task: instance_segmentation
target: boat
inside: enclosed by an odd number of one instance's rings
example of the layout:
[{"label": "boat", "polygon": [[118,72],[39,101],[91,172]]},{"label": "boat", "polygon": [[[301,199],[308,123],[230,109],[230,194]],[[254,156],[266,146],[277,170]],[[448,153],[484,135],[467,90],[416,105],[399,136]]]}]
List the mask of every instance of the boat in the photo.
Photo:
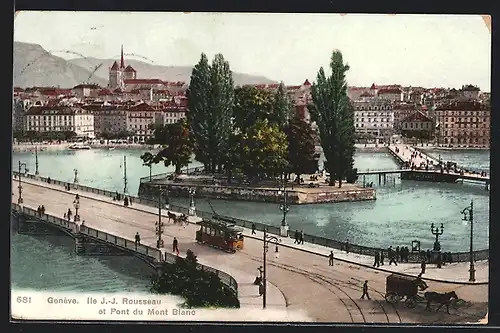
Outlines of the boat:
[{"label": "boat", "polygon": [[75,143],[70,146],[69,145],[69,149],[74,150],[89,150],[92,148],[88,145],[86,145],[82,143]]},{"label": "boat", "polygon": [[108,150],[110,151],[115,150],[115,147],[109,147]]}]

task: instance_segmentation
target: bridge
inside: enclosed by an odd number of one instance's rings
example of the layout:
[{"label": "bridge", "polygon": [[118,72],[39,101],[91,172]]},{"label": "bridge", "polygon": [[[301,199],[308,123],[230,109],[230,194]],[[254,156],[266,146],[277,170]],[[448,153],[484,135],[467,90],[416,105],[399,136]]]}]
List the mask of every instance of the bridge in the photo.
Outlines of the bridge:
[{"label": "bridge", "polygon": [[379,175],[379,183],[385,180],[387,174],[401,174],[402,179],[410,180],[453,183],[465,180],[484,183],[486,191],[489,189],[490,179],[489,174],[468,171],[459,168],[455,169],[447,169],[440,165],[444,163],[421,151],[413,147],[402,144],[397,145],[391,145],[387,146],[388,151],[403,169],[389,170],[369,170],[356,173],[359,175]]},{"label": "bridge", "polygon": [[[331,248],[312,244],[294,245],[292,239],[283,239],[279,251],[279,257],[268,253],[268,307],[305,311],[314,321],[363,322],[398,322],[419,323],[440,320],[444,322],[458,322],[475,316],[466,309],[457,311],[455,316],[437,319],[440,314],[427,314],[420,305],[415,309],[394,308],[384,302],[385,278],[394,271],[403,274],[418,274],[419,264],[402,264],[381,269],[371,268],[373,257],[367,257],[365,263],[359,263],[360,255],[335,250],[335,267],[328,267],[327,256]],[[114,201],[101,190],[91,189],[83,190],[76,184],[69,192],[60,184],[22,177],[22,208],[16,205],[19,195],[13,193],[12,200],[14,208],[23,211],[29,219],[34,219],[35,208],[43,204],[47,210],[42,223],[55,225],[73,235],[78,227],[60,218],[68,208],[73,209],[72,203],[77,192],[81,196],[79,214],[86,228],[80,227],[80,233],[89,238],[92,243],[116,244],[121,252],[138,253],[145,260],[156,262],[161,260],[159,251],[155,249],[156,243],[155,226],[158,209],[134,201],[132,206],[124,207],[121,202]],[[180,226],[166,223],[163,237],[166,244],[170,244],[174,236],[178,239],[182,257],[187,249],[194,251],[202,265],[216,269],[233,277],[238,286],[238,296],[243,307],[257,307],[262,303],[256,288],[252,283],[262,262],[262,232],[254,236],[245,228],[245,248],[233,255],[196,243],[194,237],[197,225]],[[429,267],[425,277],[429,279],[432,290],[440,291],[460,289],[459,296],[471,302],[485,302],[487,298],[487,285],[464,285],[455,276],[468,276],[467,265],[457,264],[440,271]],[[359,300],[361,286],[364,280],[370,280],[371,301]],[[477,262],[478,281],[484,281],[484,273],[487,281],[487,261],[485,269]],[[141,246],[135,251],[134,236],[137,231],[141,234]],[[13,190],[18,184],[19,179],[12,179]],[[478,321],[485,314],[477,312]],[[321,299],[321,302],[311,302],[311,299]],[[168,245],[165,251],[171,253]]]}]

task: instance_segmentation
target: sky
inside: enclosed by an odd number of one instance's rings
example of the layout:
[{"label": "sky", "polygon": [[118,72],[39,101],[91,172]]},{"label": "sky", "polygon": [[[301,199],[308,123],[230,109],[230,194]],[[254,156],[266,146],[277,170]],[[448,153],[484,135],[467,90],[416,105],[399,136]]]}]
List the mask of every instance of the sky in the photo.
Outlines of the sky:
[{"label": "sky", "polygon": [[39,44],[54,55],[66,58],[78,57],[73,54],[60,51],[67,50],[90,57],[101,58],[118,58],[122,43],[126,54],[137,54],[131,58],[165,66],[192,66],[198,62],[203,51],[211,60],[215,54],[222,53],[234,72],[261,75],[277,81],[283,81],[288,85],[301,84],[306,78],[313,82],[321,65],[327,73],[332,50],[340,50],[350,67],[347,77],[349,86],[369,86],[373,84],[395,84],[430,87],[460,87],[465,84],[475,84],[485,91],[490,91],[491,59],[491,34],[480,15],[438,15],[324,14],[161,13],[101,12],[17,12],[14,24],[14,41]]}]

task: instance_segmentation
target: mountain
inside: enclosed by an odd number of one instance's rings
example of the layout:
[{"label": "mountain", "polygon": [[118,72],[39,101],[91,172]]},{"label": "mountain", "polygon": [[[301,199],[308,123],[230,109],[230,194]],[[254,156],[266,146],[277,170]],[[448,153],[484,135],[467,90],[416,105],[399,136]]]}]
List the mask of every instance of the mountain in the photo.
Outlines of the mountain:
[{"label": "mountain", "polygon": [[[114,61],[119,59],[80,58],[68,60],[55,56],[44,49],[41,45],[19,42],[14,42],[14,86],[20,87],[47,86],[58,86],[62,88],[71,88],[84,82],[96,83],[104,87],[108,85],[108,71]],[[137,78],[157,78],[166,81],[180,81],[189,82],[192,66],[163,66],[132,59],[125,59],[126,65],[131,65],[137,72]],[[265,77],[233,72],[234,85],[251,84],[267,84],[278,83]]]},{"label": "mountain", "polygon": [[[92,73],[89,70],[68,62],[64,59],[53,55],[37,44],[14,42],[14,62],[13,66],[14,74],[14,86],[25,88],[35,86],[59,86],[62,88],[71,88],[83,82],[87,82]],[[107,79],[99,77],[93,76],[90,81],[102,85],[107,85]]]},{"label": "mountain", "polygon": [[[125,56],[125,66],[130,65],[137,71],[137,79],[160,79],[166,81],[174,81],[189,82],[193,66],[165,66],[147,63],[139,60],[133,59],[128,60]],[[101,66],[96,70],[95,75],[104,78],[108,78],[109,69],[115,60],[119,63],[119,59],[108,59],[86,58],[79,58],[68,60],[72,64],[77,65],[90,71],[93,71],[97,66]],[[233,72],[233,78],[235,85],[252,84],[266,84],[279,83],[265,77]]]}]

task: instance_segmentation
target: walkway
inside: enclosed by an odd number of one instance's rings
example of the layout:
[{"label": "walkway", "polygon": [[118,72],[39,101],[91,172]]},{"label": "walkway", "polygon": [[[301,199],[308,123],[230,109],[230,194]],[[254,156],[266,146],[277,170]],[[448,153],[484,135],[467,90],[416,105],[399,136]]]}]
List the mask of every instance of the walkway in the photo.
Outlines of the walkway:
[{"label": "walkway", "polygon": [[[440,161],[434,158],[433,157],[415,149],[415,148],[408,145],[402,144],[396,145],[389,145],[388,148],[393,154],[397,156],[400,161],[404,162],[408,162],[410,165],[413,164],[417,166],[417,168],[422,165],[429,165],[428,170],[423,169],[421,170],[416,169],[415,171],[420,172],[440,173],[441,171],[438,166]],[[483,181],[489,181],[490,177],[488,176],[490,175],[482,176],[478,173],[465,172],[461,175],[460,170],[459,168],[457,173],[450,169],[448,174],[460,176],[467,179]],[[412,153],[416,153],[414,157],[412,159]],[[398,151],[395,149],[398,148]]]},{"label": "walkway", "polygon": [[[399,322],[418,323],[433,322],[452,323],[479,320],[486,312],[486,306],[488,289],[487,285],[467,285],[433,282],[428,282],[432,290],[439,291],[455,290],[461,298],[470,302],[470,307],[466,309],[458,309],[451,316],[426,312],[419,305],[416,309],[392,308],[384,300],[387,272],[363,266],[372,264],[372,258],[334,251],[336,259],[334,267],[328,267],[328,249],[312,244],[294,245],[293,240],[285,239],[280,247],[279,258],[275,258],[273,250],[268,252],[268,278],[275,291],[271,287],[268,296],[268,306],[282,308],[286,304],[288,310],[305,311],[314,321],[357,322]],[[242,306],[259,306],[262,300],[257,294],[257,288],[252,283],[262,262],[262,240],[251,238],[249,229],[244,231],[247,236],[244,249],[235,254],[228,254],[196,243],[193,238],[197,228],[194,224],[183,227],[166,224],[164,237],[165,243],[170,244],[174,236],[178,239],[181,250],[192,249],[202,263],[230,274],[238,281]],[[80,214],[88,226],[110,232],[115,232],[133,239],[134,232],[139,231],[144,243],[155,244],[154,225],[157,215],[157,209],[134,203],[132,207],[127,208],[107,197],[80,191],[81,203]],[[34,208],[43,203],[48,213],[60,215],[70,207],[76,192],[67,192],[60,186],[28,180],[28,184],[23,185],[25,204]],[[426,277],[463,281],[459,275],[468,275],[463,264],[449,265],[438,271],[429,267]],[[372,301],[357,300],[363,280],[369,280],[372,297]],[[391,270],[415,274],[415,265],[401,264]],[[478,282],[482,271],[488,272],[478,263]],[[17,192],[12,199],[17,201]],[[12,184],[15,191],[17,181]],[[297,251],[298,247],[304,251]]]}]

